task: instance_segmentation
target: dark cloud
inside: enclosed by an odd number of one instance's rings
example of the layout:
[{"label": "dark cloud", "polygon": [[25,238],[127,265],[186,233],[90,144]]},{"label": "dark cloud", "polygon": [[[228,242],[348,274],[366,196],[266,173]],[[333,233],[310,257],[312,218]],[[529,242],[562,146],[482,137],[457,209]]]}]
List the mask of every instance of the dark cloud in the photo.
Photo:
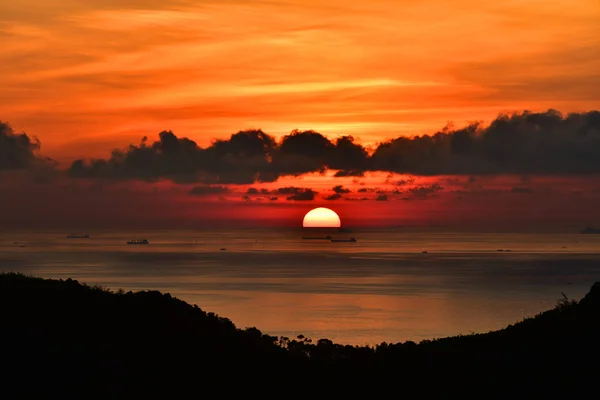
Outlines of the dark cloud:
[{"label": "dark cloud", "polygon": [[500,115],[487,128],[478,123],[456,130],[449,127],[435,134],[409,138],[397,138],[379,145],[371,158],[370,169],[422,175],[451,174],[528,174],[532,175],[594,173],[600,172],[600,112],[576,113],[565,116],[553,110],[541,113],[526,112]]},{"label": "dark cloud", "polygon": [[274,167],[283,174],[294,175],[299,175],[304,173],[320,171],[322,172],[326,170],[328,160],[332,159],[335,149],[335,145],[328,139],[321,134],[312,130],[308,131],[296,131],[282,138],[278,151],[274,153],[273,161]]},{"label": "dark cloud", "polygon": [[310,201],[314,200],[316,192],[310,189],[306,189],[305,191],[291,195],[286,198],[287,200],[300,201]]},{"label": "dark cloud", "polygon": [[271,193],[271,191],[265,188],[261,188],[259,189],[252,187],[251,187],[247,189],[246,194],[253,195],[259,195],[257,194],[267,195]]},{"label": "dark cloud", "polygon": [[387,194],[380,194],[374,199],[377,201],[388,201],[388,197]]},{"label": "dark cloud", "polygon": [[260,130],[248,130],[236,133],[227,140],[215,140],[212,145],[205,150],[206,158],[202,166],[210,175],[216,177],[220,183],[240,183],[271,182],[277,180],[279,173],[273,169],[270,160],[277,146],[275,139]]},{"label": "dark cloud", "polygon": [[35,138],[31,138],[25,133],[15,133],[11,126],[7,123],[0,121],[0,171],[26,171],[33,174],[29,176],[34,181],[40,183],[47,182],[54,176],[57,171],[55,169],[56,163],[49,158],[42,157],[37,154],[40,148],[40,142]]},{"label": "dark cloud", "polygon": [[366,197],[358,198],[352,197],[349,197],[345,198],[345,200],[350,201],[365,201],[369,199]]},{"label": "dark cloud", "polygon": [[395,182],[395,185],[400,186],[409,185],[414,184],[415,180],[415,178],[411,177],[410,178],[399,180]]},{"label": "dark cloud", "polygon": [[73,162],[68,173],[74,177],[118,179],[137,179],[151,182],[165,179],[180,183],[190,183],[194,182],[244,184],[275,181],[282,175],[299,175],[311,172],[322,172],[328,169],[340,170],[336,176],[361,176],[368,163],[368,153],[364,147],[356,143],[352,136],[344,136],[332,141],[315,131],[295,131],[283,137],[279,143],[271,136],[259,130],[239,131],[226,140],[216,140],[204,150],[193,141],[186,138],[179,138],[170,131],[164,131],[159,134],[159,140],[151,144],[147,144],[147,138],[143,138],[139,145],[131,145],[125,150],[114,150],[110,158],[89,160],[80,159]]},{"label": "dark cloud", "polygon": [[324,171],[328,169],[337,170],[336,176],[362,176],[368,164],[368,152],[362,145],[358,144],[352,136],[343,136],[338,138],[333,142],[316,131],[294,131],[289,135],[284,136],[278,149],[273,158],[274,168],[282,174],[296,175],[308,172]]},{"label": "dark cloud", "polygon": [[269,199],[270,201],[274,201],[278,200],[278,197],[276,196],[271,197]]},{"label": "dark cloud", "polygon": [[325,200],[338,200],[342,198],[342,195],[339,193],[335,193],[329,196],[324,197]]},{"label": "dark cloud", "polygon": [[368,152],[363,146],[356,142],[354,137],[350,136],[343,136],[336,139],[333,155],[327,164],[330,169],[338,170],[338,176],[363,176],[368,166]]},{"label": "dark cloud", "polygon": [[358,189],[359,194],[360,193],[364,193],[371,192],[375,191],[375,189],[371,188],[362,188]]},{"label": "dark cloud", "polygon": [[195,142],[185,138],[177,138],[171,131],[164,131],[159,134],[159,140],[150,145],[147,144],[147,137],[143,138],[139,145],[131,145],[125,150],[113,150],[112,156],[108,159],[95,159],[88,162],[81,159],[73,162],[69,170],[69,175],[74,177],[120,179],[137,179],[147,181],[156,181],[163,178],[172,180],[181,183],[190,183],[200,181],[197,177],[202,160],[203,151]]},{"label": "dark cloud", "polygon": [[364,175],[364,171],[358,170],[338,170],[334,175],[334,177],[347,177],[351,176],[358,177],[363,177]]},{"label": "dark cloud", "polygon": [[36,139],[32,139],[25,133],[16,134],[10,125],[0,121],[0,170],[9,170],[27,169],[31,167],[35,164],[37,157],[35,153],[40,147],[40,142]]},{"label": "dark cloud", "polygon": [[229,190],[227,187],[223,186],[196,186],[191,189],[188,193],[188,194],[198,196],[208,195],[215,194],[222,194],[228,192]]},{"label": "dark cloud", "polygon": [[286,197],[288,201],[289,200],[302,201],[307,201],[314,200],[315,196],[317,192],[309,188],[291,187],[285,187],[276,189],[274,193],[285,195],[291,195]]},{"label": "dark cloud", "polygon": [[[451,124],[430,136],[400,137],[378,144],[371,154],[350,135],[331,140],[315,131],[293,131],[278,141],[260,130],[240,131],[223,140],[216,140],[204,149],[190,139],[178,137],[170,131],[161,132],[157,141],[151,143],[145,138],[137,145],[114,151],[107,159],[75,160],[68,170],[71,177],[153,181],[168,180],[181,183],[228,184],[247,184],[276,181],[280,176],[337,170],[335,176],[361,176],[365,170],[418,175],[467,175],[471,178],[482,175],[518,175],[522,176],[584,174],[600,173],[600,112],[594,111],[564,115],[554,110],[539,113],[525,112],[499,115],[488,127],[476,122],[456,130]],[[40,143],[24,134],[15,134],[7,124],[0,123],[0,169],[19,169],[28,168],[41,160],[36,154]],[[413,184],[410,178],[397,181],[398,186]]]},{"label": "dark cloud", "polygon": [[344,188],[342,185],[337,185],[332,188],[332,190],[337,194],[344,194],[349,193],[352,191],[349,189]]},{"label": "dark cloud", "polygon": [[437,183],[433,184],[428,186],[418,186],[411,188],[407,190],[408,196],[402,199],[406,200],[419,200],[426,199],[430,197],[443,190],[444,188]]},{"label": "dark cloud", "polygon": [[284,194],[295,194],[300,193],[306,190],[308,190],[307,188],[293,187],[284,187],[274,190],[275,193]]},{"label": "dark cloud", "polygon": [[87,161],[81,159],[73,162],[69,170],[70,175],[76,177],[120,179],[137,179],[147,181],[155,181],[165,179],[180,183],[205,182],[203,183],[240,184],[277,180],[278,176],[272,169],[269,159],[275,147],[275,139],[259,130],[251,130],[237,132],[227,140],[216,140],[206,149],[201,148],[193,141],[186,138],[179,138],[170,131],[164,131],[159,134],[159,140],[151,144],[147,144],[147,138],[143,138],[139,146],[131,145],[125,150],[115,150],[109,159],[99,159]]}]

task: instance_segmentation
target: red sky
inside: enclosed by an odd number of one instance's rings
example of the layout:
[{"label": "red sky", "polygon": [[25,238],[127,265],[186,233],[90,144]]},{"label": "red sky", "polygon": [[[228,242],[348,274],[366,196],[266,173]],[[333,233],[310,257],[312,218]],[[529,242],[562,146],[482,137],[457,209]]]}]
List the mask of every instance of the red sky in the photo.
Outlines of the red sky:
[{"label": "red sky", "polygon": [[[566,114],[600,109],[600,38],[598,27],[600,4],[597,0],[516,1],[434,0],[406,1],[378,0],[355,2],[332,0],[240,1],[136,0],[23,0],[0,3],[0,112],[0,120],[42,142],[39,154],[56,160],[61,171],[78,158],[108,158],[114,148],[123,148],[147,135],[152,143],[161,130],[170,130],[205,147],[242,129],[258,128],[279,139],[294,129],[317,131],[331,139],[351,134],[367,147],[392,138],[436,133],[450,121],[461,127],[474,120],[488,124],[500,113],[557,109]],[[249,185],[227,185],[227,193],[197,196],[187,194],[194,184],[86,181],[59,176],[43,184],[5,170],[0,176],[4,204],[0,210],[0,220],[9,225],[105,224],[206,225],[216,221],[294,225],[309,208],[329,204],[351,225],[414,224],[423,226],[442,223],[463,227],[494,225],[511,227],[600,225],[600,213],[596,207],[600,184],[596,174],[527,176],[518,173],[481,177],[469,182],[470,175],[416,177],[410,184],[394,185],[408,175],[369,171],[364,177],[332,178],[333,173],[281,177],[277,182]],[[249,187],[272,191],[292,186],[318,191],[313,201],[286,200],[287,195],[253,195],[243,200]],[[337,200],[325,200],[336,184],[351,190]],[[384,194],[388,201],[374,200]],[[92,218],[90,208],[100,213]]]}]

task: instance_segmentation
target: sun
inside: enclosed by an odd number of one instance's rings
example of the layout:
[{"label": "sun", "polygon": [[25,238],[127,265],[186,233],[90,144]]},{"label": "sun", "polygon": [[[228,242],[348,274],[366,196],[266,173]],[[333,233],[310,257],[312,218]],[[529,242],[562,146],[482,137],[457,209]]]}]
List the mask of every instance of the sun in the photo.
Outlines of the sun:
[{"label": "sun", "polygon": [[330,209],[321,207],[310,210],[305,216],[303,220],[303,227],[308,228],[337,228],[341,227],[341,221],[337,213]]}]

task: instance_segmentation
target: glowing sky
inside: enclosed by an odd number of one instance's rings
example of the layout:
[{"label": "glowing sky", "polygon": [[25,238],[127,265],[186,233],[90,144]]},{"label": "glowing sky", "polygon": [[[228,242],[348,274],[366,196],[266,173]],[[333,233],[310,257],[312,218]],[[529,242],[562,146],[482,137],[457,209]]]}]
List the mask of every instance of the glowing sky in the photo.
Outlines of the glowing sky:
[{"label": "glowing sky", "polygon": [[[258,128],[278,138],[295,129],[313,129],[332,139],[349,134],[368,147],[391,138],[435,133],[451,121],[460,127],[474,120],[489,123],[501,112],[556,109],[564,113],[600,110],[600,4],[599,0],[412,1],[376,0],[353,2],[337,0],[237,1],[145,0],[24,0],[0,3],[0,120],[11,124],[14,130],[41,139],[41,155],[53,158],[63,170],[75,159],[91,157],[108,158],[114,148],[123,148],[147,135],[152,141],[160,131],[170,130],[205,147],[242,129]],[[60,185],[38,177],[29,184],[1,173],[0,182],[9,196],[0,216],[14,225],[46,217],[47,221],[75,220],[85,215],[92,201],[105,206],[106,217],[98,216],[97,221],[122,220],[136,212],[147,214],[160,207],[165,219],[186,221],[214,217],[296,222],[312,207],[331,206],[345,219],[358,224],[356,209],[369,202],[371,219],[392,224],[414,220],[427,221],[451,218],[458,224],[492,215],[507,221],[528,216],[544,222],[559,209],[562,222],[580,224],[596,217],[600,185],[596,176],[534,178],[516,175],[473,179],[453,176],[413,177],[410,186],[395,184],[409,176],[370,172],[363,177],[335,178],[331,173],[286,177],[264,185],[227,186],[222,193],[194,193],[185,185],[89,182],[60,179]],[[285,187],[313,188],[318,194],[310,205],[286,200]],[[38,198],[47,198],[46,209],[36,208]],[[349,192],[337,193],[332,187],[343,184]],[[572,209],[559,206],[565,202],[579,205]],[[246,192],[252,187],[264,193]]]},{"label": "glowing sky", "polygon": [[113,148],[139,142],[140,138],[168,128],[203,145],[241,129],[260,128],[277,136],[295,129],[313,129],[328,135],[353,134],[368,143],[403,134],[423,134],[442,127],[448,121],[490,120],[499,112],[527,109],[540,110],[555,108],[564,112],[594,109],[600,102],[600,39],[597,23],[600,18],[600,3],[595,0],[516,1],[434,0],[405,1],[381,0],[354,2],[331,0],[248,1],[64,0],[25,0],[0,3],[0,39],[4,45],[0,58],[1,119],[41,139],[46,154],[62,162],[84,155],[103,156]]}]

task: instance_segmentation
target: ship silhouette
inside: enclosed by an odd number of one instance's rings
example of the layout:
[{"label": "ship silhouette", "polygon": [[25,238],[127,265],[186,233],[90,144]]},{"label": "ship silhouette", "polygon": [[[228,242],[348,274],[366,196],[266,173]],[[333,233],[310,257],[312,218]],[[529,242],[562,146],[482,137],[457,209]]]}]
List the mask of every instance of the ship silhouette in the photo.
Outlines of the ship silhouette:
[{"label": "ship silhouette", "polygon": [[129,245],[140,245],[149,244],[148,240],[146,239],[133,239],[135,240],[130,240],[126,242]]},{"label": "ship silhouette", "polygon": [[90,238],[90,235],[88,234],[76,232],[72,232],[67,235],[67,238]]}]

